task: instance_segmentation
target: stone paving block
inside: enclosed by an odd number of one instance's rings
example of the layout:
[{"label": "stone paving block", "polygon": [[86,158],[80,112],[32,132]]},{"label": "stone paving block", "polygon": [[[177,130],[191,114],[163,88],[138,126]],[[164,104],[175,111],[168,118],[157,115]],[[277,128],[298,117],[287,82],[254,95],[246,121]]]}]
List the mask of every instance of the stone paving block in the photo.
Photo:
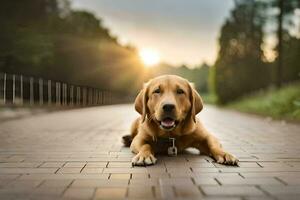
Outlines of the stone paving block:
[{"label": "stone paving block", "polygon": [[25,174],[20,177],[20,180],[53,180],[70,179],[86,179],[103,180],[101,179],[107,180],[109,176],[109,174],[96,174],[98,175],[92,174]]},{"label": "stone paving block", "polygon": [[18,188],[35,188],[39,186],[42,182],[41,180],[16,180],[12,182],[5,187]]},{"label": "stone paving block", "polygon": [[131,178],[131,174],[125,174],[113,173],[115,174],[111,174],[109,178],[110,179],[123,179],[127,180]]},{"label": "stone paving block", "polygon": [[299,200],[299,195],[290,195],[287,194],[283,195],[276,195],[276,200]]},{"label": "stone paving block", "polygon": [[11,180],[15,179],[21,175],[9,174],[0,174],[0,180]]},{"label": "stone paving block", "polygon": [[217,180],[223,185],[283,185],[283,183],[274,178],[268,177],[262,178],[258,177],[254,178],[245,178],[239,177],[235,178],[223,177],[218,177]]},{"label": "stone paving block", "polygon": [[167,173],[165,172],[163,173],[151,173],[149,174],[150,178],[168,178],[171,176]]},{"label": "stone paving block", "polygon": [[95,190],[94,188],[68,188],[65,192],[63,196],[67,198],[76,199],[91,199],[93,197]]},{"label": "stone paving block", "polygon": [[0,188],[3,188],[10,184],[10,183],[14,181],[12,180],[0,180]]},{"label": "stone paving block", "polygon": [[106,187],[104,188],[97,188],[95,195],[95,199],[124,199],[126,195],[127,191],[127,188],[123,187],[116,187],[114,188]]},{"label": "stone paving block", "polygon": [[86,164],[86,162],[67,162],[64,166],[64,168],[83,168]]},{"label": "stone paving block", "polygon": [[147,199],[150,199],[154,197],[153,190],[151,186],[149,186],[143,185],[145,186],[141,186],[129,187],[128,190],[128,198]]},{"label": "stone paving block", "polygon": [[42,174],[49,173],[53,173],[58,169],[52,168],[1,168],[0,170],[0,174]]},{"label": "stone paving block", "polygon": [[300,185],[300,177],[284,176],[279,176],[278,179],[282,181],[288,185]]},{"label": "stone paving block", "polygon": [[37,188],[33,191],[33,195],[34,194],[40,195],[40,197],[44,195],[50,195],[61,196],[63,193],[65,189],[64,187],[57,187],[55,188]]},{"label": "stone paving block", "polygon": [[39,186],[41,187],[45,187],[49,188],[56,187],[61,187],[65,188],[71,184],[72,183],[72,179],[68,179],[64,180],[47,180],[43,181],[43,183]]},{"label": "stone paving block", "polygon": [[300,185],[284,186],[277,186],[263,185],[265,186],[261,186],[262,190],[263,190],[274,196],[281,195],[300,195]]},{"label": "stone paving block", "polygon": [[99,168],[93,167],[94,168],[90,167],[86,167],[82,169],[81,173],[86,174],[101,174],[103,172],[103,168]]},{"label": "stone paving block", "polygon": [[232,172],[241,172],[239,173],[248,172],[258,172],[256,173],[265,172],[298,172],[296,171],[300,172],[300,168],[286,167],[279,167],[275,168],[219,168],[220,171],[225,173]]},{"label": "stone paving block", "polygon": [[172,186],[179,185],[193,185],[192,179],[190,178],[163,178],[159,179],[159,184],[162,185],[174,185]]},{"label": "stone paving block", "polygon": [[149,177],[150,179],[149,174],[138,174],[134,173],[136,174],[131,174],[131,179],[149,179]]},{"label": "stone paving block", "polygon": [[159,184],[159,180],[157,179],[131,179],[130,181],[130,185],[142,185],[155,186]]},{"label": "stone paving block", "polygon": [[170,173],[192,173],[191,169],[189,169],[191,168],[187,166],[185,167],[175,167],[169,168],[171,167],[167,168],[167,172]]},{"label": "stone paving block", "polygon": [[219,185],[215,178],[203,178],[197,177],[199,178],[193,178],[194,181],[196,185]]},{"label": "stone paving block", "polygon": [[125,168],[123,167],[127,168],[131,168],[132,166],[131,162],[109,162],[108,166],[106,167],[111,168],[118,167]]},{"label": "stone paving block", "polygon": [[222,169],[214,168],[192,168],[192,171],[195,173],[212,172],[218,172]]},{"label": "stone paving block", "polygon": [[123,179],[115,180],[96,180],[90,179],[92,180],[76,180],[72,183],[71,187],[103,187],[107,186],[112,187],[124,187],[128,186],[129,180],[121,180]]},{"label": "stone paving block", "polygon": [[184,198],[195,197],[199,198],[203,196],[198,187],[189,185],[179,185],[175,186],[175,195],[178,197]]},{"label": "stone paving block", "polygon": [[210,177],[214,178],[221,177],[240,177],[239,173],[226,173],[212,172],[209,172],[205,173],[194,173],[193,177],[198,178],[205,178]]},{"label": "stone paving block", "polygon": [[[275,199],[274,197],[270,197],[262,196],[261,197],[257,196],[255,197],[244,197],[243,200],[277,200],[277,198]],[[285,200],[289,200],[287,199],[289,198],[285,199]]]},{"label": "stone paving block", "polygon": [[107,162],[88,162],[85,167],[90,168],[105,168],[107,166]]},{"label": "stone paving block", "polygon": [[173,178],[179,178],[190,177],[194,177],[195,175],[195,173],[191,172],[173,172],[169,173],[170,177]]},{"label": "stone paving block", "polygon": [[29,187],[25,188],[24,187],[22,188],[18,188],[9,187],[5,188],[0,188],[0,194],[2,195],[6,194],[5,195],[13,194],[11,195],[16,195],[20,194],[25,195],[32,194],[34,192],[35,188],[27,188]]},{"label": "stone paving block", "polygon": [[300,172],[246,172],[248,171],[240,173],[242,176],[247,178],[248,177],[277,177],[281,176],[296,177],[300,177]]},{"label": "stone paving block", "polygon": [[201,188],[206,195],[225,196],[261,196],[265,195],[262,191],[257,188],[253,186],[201,186]]},{"label": "stone paving block", "polygon": [[161,186],[156,186],[155,189],[156,198],[161,199],[174,199],[176,198],[174,189],[175,190],[174,186],[166,185],[159,185]]},{"label": "stone paving block", "polygon": [[283,168],[286,167],[290,167],[292,166],[284,162],[258,162],[258,164],[265,168],[276,167],[276,168],[283,167]]},{"label": "stone paving block", "polygon": [[64,162],[47,162],[43,163],[40,167],[41,168],[57,168],[55,169],[62,167],[64,164]]},{"label": "stone paving block", "polygon": [[186,165],[190,166],[192,168],[213,168],[216,166],[212,163],[208,162],[189,162],[187,163],[183,163]]},{"label": "stone paving block", "polygon": [[82,168],[74,168],[76,167],[71,168],[67,168],[63,167],[64,168],[60,168],[57,172],[57,173],[66,174],[73,174],[80,173]]},{"label": "stone paving block", "polygon": [[11,162],[7,163],[0,163],[0,171],[2,167],[7,168],[11,168],[9,167],[16,168],[35,168],[42,164],[43,163],[37,162],[31,162],[33,163],[29,162]]}]

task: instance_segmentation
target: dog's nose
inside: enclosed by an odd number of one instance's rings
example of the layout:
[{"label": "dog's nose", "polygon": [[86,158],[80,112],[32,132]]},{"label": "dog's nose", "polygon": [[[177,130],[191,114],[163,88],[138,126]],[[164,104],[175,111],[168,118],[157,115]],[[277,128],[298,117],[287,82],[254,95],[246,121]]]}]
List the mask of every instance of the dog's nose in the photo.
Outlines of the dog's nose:
[{"label": "dog's nose", "polygon": [[166,112],[171,112],[175,107],[175,105],[173,104],[166,104],[163,106],[163,110]]}]

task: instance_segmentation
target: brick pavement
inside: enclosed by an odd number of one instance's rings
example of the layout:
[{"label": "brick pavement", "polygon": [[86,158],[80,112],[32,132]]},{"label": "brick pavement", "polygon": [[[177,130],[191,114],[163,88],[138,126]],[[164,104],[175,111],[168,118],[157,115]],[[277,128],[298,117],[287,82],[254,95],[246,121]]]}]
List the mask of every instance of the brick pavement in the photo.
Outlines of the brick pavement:
[{"label": "brick pavement", "polygon": [[197,155],[197,151],[192,149],[176,157],[170,157],[158,156],[158,163],[153,166],[132,168],[130,162],[132,155],[128,148],[122,147],[121,136],[128,133],[130,124],[136,115],[131,105],[117,105],[48,113],[0,123],[0,199],[147,199],[226,199],[230,200],[275,199],[300,199],[300,126],[271,121],[260,118],[207,106],[199,116],[206,126],[210,130],[222,141],[224,148],[236,155],[240,160],[240,167],[232,167],[216,164],[208,157]]}]

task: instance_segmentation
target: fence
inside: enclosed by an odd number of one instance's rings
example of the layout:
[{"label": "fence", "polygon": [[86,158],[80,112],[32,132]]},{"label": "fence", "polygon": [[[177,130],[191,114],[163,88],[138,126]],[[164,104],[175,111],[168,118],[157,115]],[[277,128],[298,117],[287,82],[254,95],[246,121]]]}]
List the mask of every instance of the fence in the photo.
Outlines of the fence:
[{"label": "fence", "polygon": [[112,95],[110,91],[105,91],[90,87],[74,85],[66,83],[51,80],[47,80],[40,78],[28,77],[21,75],[12,74],[0,73],[0,105],[13,105],[22,106],[26,104],[31,106],[35,105],[44,106],[42,105],[69,106],[86,106],[101,105],[112,104]]}]

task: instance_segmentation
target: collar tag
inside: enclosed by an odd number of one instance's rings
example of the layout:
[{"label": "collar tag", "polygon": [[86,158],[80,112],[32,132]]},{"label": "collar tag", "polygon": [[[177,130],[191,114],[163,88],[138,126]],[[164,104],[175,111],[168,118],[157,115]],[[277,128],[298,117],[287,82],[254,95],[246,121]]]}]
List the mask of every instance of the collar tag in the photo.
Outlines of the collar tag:
[{"label": "collar tag", "polygon": [[175,138],[169,138],[169,139],[172,143],[172,147],[171,145],[168,149],[168,155],[171,156],[177,156],[177,147],[175,145]]}]

